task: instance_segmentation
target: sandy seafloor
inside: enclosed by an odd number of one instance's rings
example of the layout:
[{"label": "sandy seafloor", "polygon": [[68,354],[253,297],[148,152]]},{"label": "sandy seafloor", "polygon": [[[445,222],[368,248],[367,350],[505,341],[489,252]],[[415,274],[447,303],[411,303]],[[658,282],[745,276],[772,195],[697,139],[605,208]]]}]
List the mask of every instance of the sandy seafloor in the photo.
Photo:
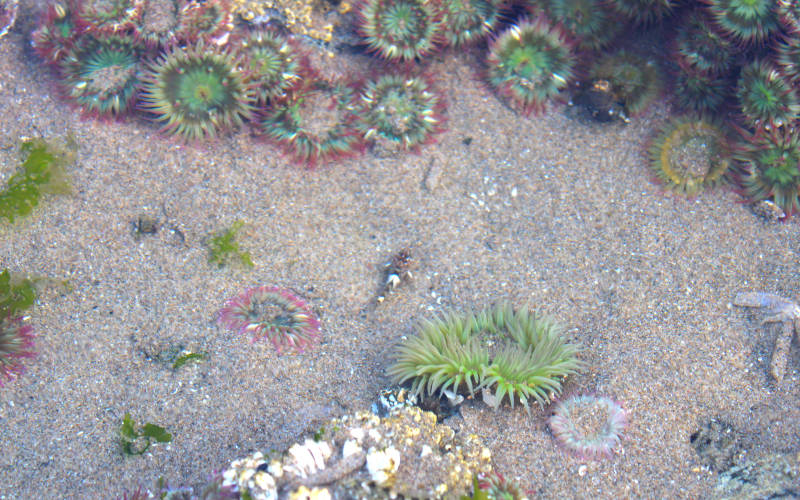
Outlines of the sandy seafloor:
[{"label": "sandy seafloor", "polygon": [[[419,153],[381,159],[371,154],[308,172],[282,159],[275,148],[253,140],[246,129],[206,146],[185,146],[160,136],[154,126],[139,119],[114,124],[80,119],[78,113],[53,96],[52,75],[33,57],[23,34],[33,25],[27,6],[17,28],[0,42],[0,178],[5,182],[14,170],[20,137],[74,135],[79,145],[77,162],[68,169],[75,188],[71,196],[47,199],[34,214],[15,224],[0,223],[0,268],[69,282],[71,291],[46,288],[31,313],[39,356],[27,362],[26,375],[0,389],[0,498],[113,498],[163,476],[172,483],[200,488],[210,472],[256,450],[284,449],[331,418],[370,408],[379,389],[392,385],[385,372],[400,337],[413,334],[416,321],[450,309],[462,311],[506,300],[538,306],[562,322],[590,369],[566,382],[565,393],[599,393],[620,400],[631,415],[621,454],[609,460],[586,461],[564,453],[545,425],[549,409],[493,411],[480,401],[466,401],[457,419],[460,432],[478,433],[493,453],[495,468],[541,498],[704,498],[712,492],[718,475],[703,466],[688,437],[712,416],[728,421],[743,434],[747,457],[800,450],[800,345],[793,341],[787,376],[780,385],[768,378],[767,367],[778,326],[761,327],[759,314],[730,306],[736,292],[758,289],[800,299],[800,232],[797,220],[774,224],[755,217],[731,190],[722,188],[690,199],[673,196],[654,182],[645,162],[644,144],[671,111],[668,101],[658,102],[629,125],[591,123],[558,106],[542,116],[519,117],[479,83],[470,57],[445,55],[431,69],[448,101],[448,131]],[[215,324],[215,314],[226,298],[257,283],[290,287],[307,299],[321,318],[324,341],[304,355],[278,356],[269,345],[234,336]],[[126,458],[118,451],[117,430],[125,413],[168,427],[175,438],[141,457]],[[216,268],[208,264],[204,238],[238,220],[247,222],[238,241],[252,255],[255,269]],[[405,246],[418,262],[414,281],[377,307],[370,307],[382,281],[382,264]],[[210,353],[209,360],[174,372],[146,355],[174,346]],[[135,241],[130,224],[143,214],[161,219],[162,230]],[[431,172],[440,178],[432,190],[424,182]]]}]

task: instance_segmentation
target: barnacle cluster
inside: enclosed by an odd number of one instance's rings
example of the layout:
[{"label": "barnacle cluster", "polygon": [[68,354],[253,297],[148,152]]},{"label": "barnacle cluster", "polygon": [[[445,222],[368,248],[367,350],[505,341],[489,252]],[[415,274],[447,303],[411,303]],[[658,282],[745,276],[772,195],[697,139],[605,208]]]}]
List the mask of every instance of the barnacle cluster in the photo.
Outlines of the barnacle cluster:
[{"label": "barnacle cluster", "polygon": [[259,452],[234,462],[221,474],[221,486],[243,498],[247,495],[254,500],[281,498],[304,498],[303,493],[317,499],[332,498],[370,499],[375,498],[456,498],[472,489],[472,474],[489,475],[492,471],[491,454],[475,435],[457,436],[451,427],[438,423],[435,415],[415,407],[403,407],[382,418],[370,413],[360,413],[335,419],[324,425],[317,440],[307,439],[302,443],[295,444],[278,457],[271,458]]},{"label": "barnacle cluster", "polygon": [[[243,20],[253,22],[262,22],[275,17],[279,18],[291,32],[323,42],[330,42],[335,27],[334,23],[327,21],[325,14],[330,11],[331,5],[323,0],[231,0],[232,11],[240,16]],[[350,9],[350,4],[346,1],[339,3],[339,11],[344,12]]]}]

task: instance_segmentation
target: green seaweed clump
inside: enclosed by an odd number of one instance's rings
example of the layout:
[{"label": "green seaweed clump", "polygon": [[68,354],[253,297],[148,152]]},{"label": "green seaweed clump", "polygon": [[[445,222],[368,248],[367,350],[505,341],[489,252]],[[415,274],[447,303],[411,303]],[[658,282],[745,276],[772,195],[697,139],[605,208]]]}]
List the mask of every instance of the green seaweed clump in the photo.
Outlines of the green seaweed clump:
[{"label": "green seaweed clump", "polygon": [[209,239],[207,245],[210,251],[209,262],[216,265],[221,268],[226,264],[234,260],[239,260],[243,266],[253,268],[254,264],[251,259],[249,252],[241,251],[235,239],[237,233],[245,224],[241,221],[236,221],[230,228]]},{"label": "green seaweed clump", "polygon": [[0,319],[19,315],[23,311],[28,309],[33,305],[36,295],[36,291],[33,282],[28,279],[20,279],[12,277],[7,268],[0,273]]},{"label": "green seaweed clump", "polygon": [[130,413],[126,413],[123,418],[123,422],[119,430],[121,450],[123,454],[127,456],[140,455],[144,454],[151,446],[154,442],[163,443],[169,443],[172,439],[172,435],[163,428],[157,425],[150,423],[146,423],[140,429],[135,423],[131,417]]},{"label": "green seaweed clump", "polygon": [[23,142],[21,149],[25,157],[20,171],[11,176],[5,189],[0,192],[0,217],[4,217],[13,223],[16,217],[28,215],[38,204],[42,194],[67,194],[70,190],[70,185],[63,167],[74,160],[74,154],[62,151],[47,143],[42,139],[31,139]]}]

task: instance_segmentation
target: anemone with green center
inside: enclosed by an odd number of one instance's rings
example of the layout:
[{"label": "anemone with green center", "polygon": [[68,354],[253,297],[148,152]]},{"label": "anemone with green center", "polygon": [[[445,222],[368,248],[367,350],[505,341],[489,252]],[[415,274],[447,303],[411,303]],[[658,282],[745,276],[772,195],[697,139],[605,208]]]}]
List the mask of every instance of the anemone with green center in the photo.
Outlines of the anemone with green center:
[{"label": "anemone with green center", "polygon": [[191,141],[213,138],[223,131],[235,129],[251,118],[254,110],[254,93],[239,69],[239,60],[231,53],[215,46],[207,46],[199,42],[194,46],[184,48],[176,47],[152,62],[142,77],[141,106],[157,122],[161,124],[161,131]]},{"label": "anemone with green center", "polygon": [[138,74],[141,50],[131,37],[113,35],[96,38],[90,33],[82,37],[59,64],[60,83],[65,95],[78,104],[85,113],[101,116],[112,116],[117,117],[129,111],[135,100],[139,83]]},{"label": "anemone with green center", "polygon": [[442,16],[437,3],[421,0],[363,0],[360,5],[357,29],[368,49],[391,61],[401,61],[408,62],[434,51],[442,35]]},{"label": "anemone with green center", "polygon": [[500,21],[501,11],[501,0],[447,0],[443,2],[444,16],[443,31],[444,37],[448,44],[454,47],[473,44],[487,37],[495,28]]},{"label": "anemone with green center", "polygon": [[741,168],[738,176],[744,195],[751,201],[771,200],[788,215],[800,211],[800,131],[790,127],[774,127],[769,129],[760,128],[754,133],[742,130],[740,140],[735,149],[735,157]]},{"label": "anemone with green center", "polygon": [[743,44],[761,44],[769,37],[779,29],[778,17],[775,8],[775,0],[706,0],[708,12],[722,33],[730,39]]},{"label": "anemone with green center", "polygon": [[518,108],[524,113],[543,110],[547,101],[556,96],[562,89],[566,88],[573,76],[576,60],[572,45],[562,29],[552,25],[545,17],[540,17],[533,21],[524,21],[510,27],[498,36],[490,45],[487,60],[487,79],[491,86],[513,106]]},{"label": "anemone with green center", "polygon": [[274,30],[264,29],[259,29],[250,33],[240,41],[239,49],[243,56],[244,66],[247,80],[255,89],[257,102],[261,105],[266,104],[271,100],[285,95],[289,90],[301,84],[307,71],[299,50],[288,38]]},{"label": "anemone with green center", "polygon": [[792,87],[771,63],[763,60],[756,60],[742,68],[738,82],[736,92],[741,109],[747,124],[754,127],[759,125],[770,126],[779,126],[791,124],[800,113],[800,100]]},{"label": "anemone with green center", "polygon": [[428,80],[419,76],[405,76],[398,74],[385,74],[367,83],[354,107],[358,118],[354,125],[360,132],[365,140],[370,142],[385,141],[399,145],[402,149],[414,149],[433,140],[433,136],[442,130],[444,119],[441,113],[444,107],[444,100],[432,87]]}]

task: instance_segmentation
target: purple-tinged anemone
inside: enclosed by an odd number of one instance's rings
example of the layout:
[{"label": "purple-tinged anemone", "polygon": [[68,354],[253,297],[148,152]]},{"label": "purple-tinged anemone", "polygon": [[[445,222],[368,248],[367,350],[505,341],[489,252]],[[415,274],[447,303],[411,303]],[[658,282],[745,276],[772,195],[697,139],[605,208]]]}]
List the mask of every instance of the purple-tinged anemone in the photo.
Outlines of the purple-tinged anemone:
[{"label": "purple-tinged anemone", "polygon": [[408,62],[433,52],[439,44],[442,36],[442,14],[437,3],[423,0],[362,0],[356,11],[359,15],[357,28],[368,49],[391,61],[403,61]]},{"label": "purple-tinged anemone", "polygon": [[34,49],[47,64],[57,64],[67,53],[77,40],[80,30],[75,24],[69,4],[56,2],[48,6],[39,26],[32,34],[32,44]]},{"label": "purple-tinged anemone", "polygon": [[222,131],[239,127],[253,115],[254,91],[246,82],[240,67],[240,60],[230,52],[218,47],[199,42],[195,45],[184,48],[176,47],[162,55],[149,66],[142,76],[141,107],[153,116],[154,120],[162,124],[161,131],[178,136],[190,141],[214,138]]},{"label": "purple-tinged anemone", "polygon": [[355,117],[352,113],[352,90],[348,87],[320,80],[292,93],[290,97],[267,108],[259,122],[258,130],[266,137],[280,147],[297,161],[306,166],[311,167],[337,159],[353,155],[363,150],[364,139],[354,124]]},{"label": "purple-tinged anemone", "polygon": [[616,447],[620,444],[623,432],[628,423],[627,413],[618,403],[607,397],[587,395],[575,395],[561,401],[555,405],[554,413],[548,421],[552,432],[556,439],[566,448],[583,459],[595,459],[612,456]]},{"label": "purple-tinged anemone", "polygon": [[545,17],[541,16],[532,21],[525,20],[511,26],[499,35],[490,45],[488,54],[486,76],[490,85],[503,97],[526,114],[543,111],[547,101],[553,98],[562,90],[566,88],[573,76],[576,62],[573,46],[564,30],[551,24]]},{"label": "purple-tinged anemone", "polygon": [[800,211],[800,131],[791,127],[773,127],[769,129],[761,127],[753,133],[740,129],[741,138],[734,148],[734,157],[740,165],[740,170],[736,176],[741,188],[742,193],[751,203],[770,199],[788,215]]},{"label": "purple-tinged anemone", "polygon": [[775,9],[775,0],[705,0],[708,12],[722,33],[734,41],[744,44],[761,44],[780,27]]},{"label": "purple-tinged anemone", "polygon": [[60,84],[66,97],[70,99],[80,106],[84,113],[100,116],[111,116],[118,117],[131,109],[135,100],[139,81],[137,77],[139,68],[140,50],[131,37],[112,35],[97,38],[91,34],[86,34],[69,50],[67,55],[59,64]]},{"label": "purple-tinged anemone", "polygon": [[301,352],[317,343],[320,339],[319,322],[308,304],[288,290],[272,286],[261,286],[248,289],[228,300],[218,314],[218,320],[225,327],[239,334],[252,335],[252,342],[263,339],[270,341],[280,354],[284,350],[291,352]]},{"label": "purple-tinged anemone", "polygon": [[25,370],[20,360],[34,356],[32,326],[27,323],[27,317],[8,317],[0,320],[0,387],[4,386],[4,381],[16,379]]}]

